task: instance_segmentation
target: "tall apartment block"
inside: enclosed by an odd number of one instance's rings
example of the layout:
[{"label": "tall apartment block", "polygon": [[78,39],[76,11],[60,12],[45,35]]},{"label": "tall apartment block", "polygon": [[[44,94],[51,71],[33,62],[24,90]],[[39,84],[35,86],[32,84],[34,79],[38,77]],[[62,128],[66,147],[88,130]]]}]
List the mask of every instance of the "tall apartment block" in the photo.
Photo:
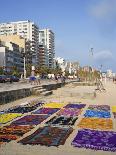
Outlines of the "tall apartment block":
[{"label": "tall apartment block", "polygon": [[32,52],[32,61],[34,65],[38,65],[39,57],[38,59],[39,45],[39,29],[37,25],[35,23],[28,20],[26,21],[19,21],[15,22],[3,23],[0,24],[0,35],[11,35],[13,34],[21,36],[27,40],[29,45],[29,41],[30,43],[30,44]]},{"label": "tall apartment block", "polygon": [[39,30],[39,42],[45,46],[46,46],[46,57],[48,60],[47,59],[48,63],[48,67],[50,68],[53,68],[54,66],[54,60],[55,52],[54,37],[54,33],[49,29],[41,29],[43,30]]}]

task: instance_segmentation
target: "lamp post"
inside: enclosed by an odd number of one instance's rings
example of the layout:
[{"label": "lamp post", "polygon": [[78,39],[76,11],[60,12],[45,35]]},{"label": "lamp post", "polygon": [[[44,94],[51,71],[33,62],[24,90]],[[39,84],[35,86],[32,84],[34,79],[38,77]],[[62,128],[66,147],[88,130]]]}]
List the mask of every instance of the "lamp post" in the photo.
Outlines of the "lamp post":
[{"label": "lamp post", "polygon": [[26,40],[24,37],[24,33],[26,32],[22,31],[23,35],[24,40],[25,39],[24,44],[24,51],[23,55],[24,61],[24,79],[26,79],[26,58],[25,60],[26,50],[25,52],[26,46],[25,48],[26,44]]}]

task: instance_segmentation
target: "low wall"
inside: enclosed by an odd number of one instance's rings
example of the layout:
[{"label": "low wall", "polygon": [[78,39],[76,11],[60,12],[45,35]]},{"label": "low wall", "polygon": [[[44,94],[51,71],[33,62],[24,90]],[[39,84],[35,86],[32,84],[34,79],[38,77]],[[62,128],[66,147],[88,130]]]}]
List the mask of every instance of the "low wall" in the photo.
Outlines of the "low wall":
[{"label": "low wall", "polygon": [[31,90],[27,88],[28,89],[21,89],[8,91],[0,92],[0,104],[2,104],[14,101],[18,99],[19,99],[30,96],[31,94]]}]

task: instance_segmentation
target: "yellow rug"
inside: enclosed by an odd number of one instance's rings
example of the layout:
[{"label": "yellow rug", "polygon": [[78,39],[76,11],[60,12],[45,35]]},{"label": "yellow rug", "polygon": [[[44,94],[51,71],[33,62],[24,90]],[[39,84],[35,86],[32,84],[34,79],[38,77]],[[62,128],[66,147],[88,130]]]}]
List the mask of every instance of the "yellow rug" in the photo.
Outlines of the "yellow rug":
[{"label": "yellow rug", "polygon": [[112,106],[112,112],[116,112],[116,106]]},{"label": "yellow rug", "polygon": [[0,117],[0,123],[3,124],[8,122],[18,117],[22,116],[22,114],[16,113],[9,113],[5,114],[1,114]]},{"label": "yellow rug", "polygon": [[101,129],[102,130],[113,129],[113,124],[111,119],[106,119],[108,118],[104,119],[106,118],[83,118],[78,125],[78,127],[88,129]]},{"label": "yellow rug", "polygon": [[65,106],[65,103],[61,103],[51,102],[52,103],[47,103],[42,107],[51,108],[61,108]]}]

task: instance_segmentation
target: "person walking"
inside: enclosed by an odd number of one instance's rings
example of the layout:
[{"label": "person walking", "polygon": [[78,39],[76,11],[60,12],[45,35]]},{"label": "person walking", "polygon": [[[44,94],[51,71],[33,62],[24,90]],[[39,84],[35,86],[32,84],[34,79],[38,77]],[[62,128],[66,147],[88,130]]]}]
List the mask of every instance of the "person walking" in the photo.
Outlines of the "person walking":
[{"label": "person walking", "polygon": [[40,84],[41,84],[40,79],[40,74],[38,72],[36,78],[37,85]]}]

